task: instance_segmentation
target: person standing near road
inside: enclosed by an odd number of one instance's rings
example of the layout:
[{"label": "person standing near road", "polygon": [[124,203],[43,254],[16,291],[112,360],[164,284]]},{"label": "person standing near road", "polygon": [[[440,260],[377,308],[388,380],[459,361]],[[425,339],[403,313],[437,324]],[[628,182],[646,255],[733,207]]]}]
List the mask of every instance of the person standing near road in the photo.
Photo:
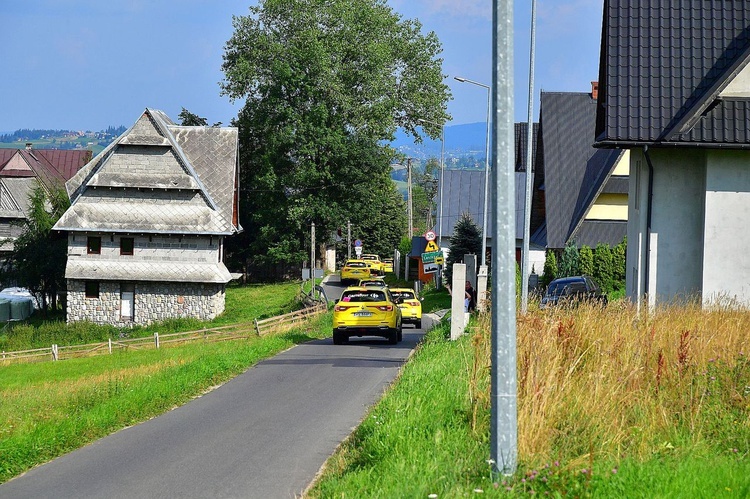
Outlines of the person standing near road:
[{"label": "person standing near road", "polygon": [[465,301],[464,299],[465,307],[465,312],[473,312],[476,308],[476,292],[472,286],[470,281],[467,279],[465,286]]}]

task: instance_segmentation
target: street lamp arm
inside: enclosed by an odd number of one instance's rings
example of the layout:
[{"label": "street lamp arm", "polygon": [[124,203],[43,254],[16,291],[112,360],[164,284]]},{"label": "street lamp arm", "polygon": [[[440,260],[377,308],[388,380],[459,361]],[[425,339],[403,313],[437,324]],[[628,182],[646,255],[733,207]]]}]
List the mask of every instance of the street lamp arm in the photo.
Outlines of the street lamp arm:
[{"label": "street lamp arm", "polygon": [[489,90],[491,86],[482,83],[465,78],[457,76],[455,76],[454,79],[460,82],[464,83],[469,83],[485,88]]}]

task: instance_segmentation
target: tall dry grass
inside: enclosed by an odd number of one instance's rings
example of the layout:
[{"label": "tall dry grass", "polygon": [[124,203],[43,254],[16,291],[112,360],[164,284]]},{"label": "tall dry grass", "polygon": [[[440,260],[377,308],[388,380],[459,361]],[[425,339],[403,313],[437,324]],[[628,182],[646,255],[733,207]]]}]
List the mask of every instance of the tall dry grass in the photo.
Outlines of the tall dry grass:
[{"label": "tall dry grass", "polygon": [[[635,307],[623,301],[604,308],[586,305],[550,310],[533,310],[517,319],[518,450],[520,458],[534,465],[560,460],[573,464],[603,457],[644,459],[660,452],[749,449],[750,434],[750,312],[723,306],[709,311],[691,305],[667,306],[638,315]],[[488,427],[490,340],[490,317],[484,314],[479,319],[473,343],[475,355],[470,371],[470,393],[478,432]]]}]

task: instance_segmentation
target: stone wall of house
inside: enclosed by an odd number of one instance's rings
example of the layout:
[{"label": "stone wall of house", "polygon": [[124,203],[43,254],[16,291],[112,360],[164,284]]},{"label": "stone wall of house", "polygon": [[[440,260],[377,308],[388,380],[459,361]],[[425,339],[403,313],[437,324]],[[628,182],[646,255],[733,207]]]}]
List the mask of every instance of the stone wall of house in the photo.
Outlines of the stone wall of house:
[{"label": "stone wall of house", "polygon": [[99,281],[99,298],[86,298],[85,293],[85,281],[69,279],[67,299],[67,322],[88,321],[100,324],[108,324],[118,327],[125,327],[133,325],[145,325],[173,318],[193,318],[201,320],[211,320],[223,312],[225,307],[225,286],[221,284],[152,282],[135,282],[134,315],[133,320],[121,318],[120,282],[112,281]]}]

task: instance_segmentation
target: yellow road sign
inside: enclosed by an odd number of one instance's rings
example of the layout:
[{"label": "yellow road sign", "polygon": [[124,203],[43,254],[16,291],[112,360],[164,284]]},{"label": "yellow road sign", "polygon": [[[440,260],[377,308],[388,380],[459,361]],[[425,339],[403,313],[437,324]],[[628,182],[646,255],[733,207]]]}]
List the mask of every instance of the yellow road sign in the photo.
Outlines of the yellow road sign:
[{"label": "yellow road sign", "polygon": [[428,241],[428,242],[425,249],[425,253],[440,251],[440,249],[438,245],[433,241]]}]

